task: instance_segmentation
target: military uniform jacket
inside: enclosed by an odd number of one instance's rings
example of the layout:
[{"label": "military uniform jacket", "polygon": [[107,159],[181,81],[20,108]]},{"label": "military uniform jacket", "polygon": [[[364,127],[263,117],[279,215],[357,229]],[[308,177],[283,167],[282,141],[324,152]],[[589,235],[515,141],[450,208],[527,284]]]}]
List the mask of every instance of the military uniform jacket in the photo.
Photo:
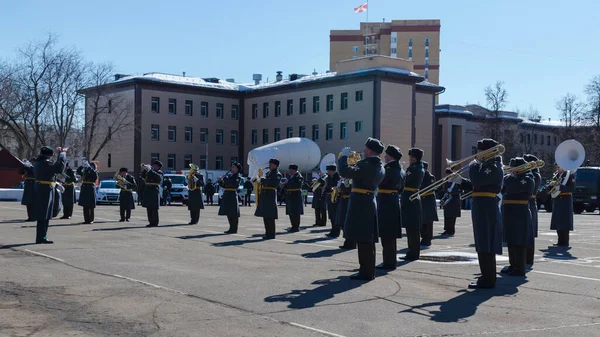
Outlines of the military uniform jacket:
[{"label": "military uniform jacket", "polygon": [[377,206],[374,192],[383,179],[385,172],[380,157],[369,157],[357,162],[355,166],[349,166],[347,162],[348,156],[342,156],[338,161],[338,171],[341,176],[348,179],[352,179],[352,187],[353,191],[350,194],[348,207],[344,227],[344,236],[346,239],[353,240],[359,243],[374,243],[378,241],[378,221]]},{"label": "military uniform jacket", "polygon": [[134,177],[128,174],[125,176],[125,180],[128,182],[125,186],[125,189],[121,189],[119,197],[120,205],[124,206],[127,209],[135,209],[135,204],[133,196],[133,192],[137,187]]},{"label": "military uniform jacket", "polygon": [[23,175],[24,181],[24,186],[21,204],[24,205],[34,205],[35,194],[34,190],[35,180],[33,166],[29,167],[24,166],[19,169],[19,173]]},{"label": "military uniform jacket", "polygon": [[66,177],[64,183],[63,182],[64,191],[62,194],[62,204],[66,206],[67,205],[72,205],[75,203],[76,197],[74,185],[77,181],[74,171],[70,168],[65,170],[65,175]]},{"label": "military uniform jacket", "polygon": [[[240,211],[237,194],[237,189],[239,186],[241,179],[239,173],[226,176],[218,182],[220,187],[224,189],[218,215],[240,217]],[[226,189],[235,189],[235,191],[231,190]]]},{"label": "military uniform jacket", "polygon": [[50,220],[53,216],[55,192],[55,185],[49,184],[47,182],[56,182],[56,175],[62,173],[66,164],[65,156],[60,156],[56,162],[52,162],[44,156],[39,156],[36,161],[33,167],[34,176],[36,177],[34,188],[35,197],[34,208],[34,220]]},{"label": "military uniform jacket", "polygon": [[416,198],[413,202],[409,200],[410,196],[416,192],[421,186],[424,175],[424,170],[422,162],[416,162],[409,166],[406,171],[406,177],[404,190],[401,196],[402,223],[402,227],[407,228],[418,229],[421,225],[421,212],[422,214],[421,206],[421,202],[420,198]]},{"label": "military uniform jacket", "polygon": [[90,167],[86,169],[82,166],[77,169],[77,173],[82,177],[82,183],[80,187],[80,195],[78,204],[81,206],[95,208],[96,204],[96,187],[95,183],[98,178],[98,172]]},{"label": "military uniform jacket", "polygon": [[169,195],[172,188],[172,181],[164,179],[164,177],[163,176],[162,187],[162,197],[166,200]]},{"label": "military uniform jacket", "polygon": [[343,229],[345,221],[348,208],[349,201],[349,197],[351,192],[352,185],[348,180],[348,184],[342,183],[340,186],[340,194],[337,207],[337,211],[334,224],[338,227]]},{"label": "military uniform jacket", "polygon": [[327,204],[328,218],[331,220],[335,220],[337,209],[337,200],[334,204],[331,199],[331,194],[334,188],[336,188],[338,184],[341,179],[340,174],[336,172],[331,176],[327,176],[325,179],[325,186],[323,196]]},{"label": "military uniform jacket", "polygon": [[[575,178],[573,174],[570,174],[566,184],[561,185],[560,188],[561,194],[557,197],[553,199],[553,205],[551,221],[551,230],[573,230],[573,199],[572,194],[575,188]],[[563,182],[568,172],[565,172],[560,175],[561,182]]]},{"label": "military uniform jacket", "polygon": [[402,238],[402,216],[399,197],[404,188],[405,180],[405,174],[398,161],[393,161],[388,163],[384,166],[385,170],[384,179],[379,183],[377,196],[378,226],[379,237],[384,238]]},{"label": "military uniform jacket", "polygon": [[539,189],[541,182],[541,176],[538,168],[532,171],[535,183],[534,191],[529,201],[529,206],[532,217],[532,221],[533,231],[534,237],[538,237],[538,212],[536,194]]},{"label": "military uniform jacket", "polygon": [[278,219],[277,198],[277,187],[279,186],[282,175],[276,168],[275,170],[271,170],[266,173],[265,178],[261,178],[261,190],[258,201],[257,207],[255,212],[255,216],[266,218],[271,218]]},{"label": "military uniform jacket", "polygon": [[[436,196],[434,192],[429,192],[432,194],[426,195],[421,195],[422,216],[421,221],[424,224],[439,221],[437,211]],[[435,183],[436,179],[429,171],[425,171],[424,174],[422,183],[420,188],[422,189]]]},{"label": "military uniform jacket", "polygon": [[503,190],[502,213],[504,241],[509,245],[518,245],[525,246],[533,244],[533,227],[531,214],[529,206],[529,201],[534,190],[535,184],[533,175],[528,173],[516,176],[511,174],[504,177]]},{"label": "military uniform jacket", "polygon": [[[469,176],[473,189],[472,219],[476,251],[479,253],[489,253],[502,254],[502,220],[496,195],[500,192],[503,181],[503,165],[501,161],[489,160],[482,164],[474,162],[470,165],[469,172]],[[478,193],[484,193],[484,196],[478,196]]]},{"label": "military uniform jacket", "polygon": [[143,171],[142,175],[145,181],[144,194],[142,200],[142,206],[145,208],[156,209],[160,208],[160,201],[161,197],[160,192],[160,187],[162,184],[163,177],[163,173],[161,170],[155,171],[153,170]]},{"label": "military uniform jacket", "polygon": [[[450,194],[451,198],[444,208],[444,217],[452,218],[456,218],[461,217],[461,185],[462,184],[450,181],[446,183],[446,188],[445,192]],[[452,189],[449,193],[448,191],[451,187]]]},{"label": "military uniform jacket", "polygon": [[195,190],[191,191],[190,189],[188,192],[188,210],[197,210],[204,209],[203,198],[202,193],[202,189],[204,186],[204,179],[202,174],[196,172],[195,176],[198,180],[195,182],[196,186]]},{"label": "military uniform jacket", "polygon": [[214,187],[213,183],[209,183],[211,184],[207,184],[204,188],[204,193],[207,195],[214,195],[215,191],[215,185]]},{"label": "military uniform jacket", "polygon": [[316,189],[313,193],[312,208],[315,209],[323,209],[327,208],[327,202],[323,194],[324,189],[326,183],[324,177],[320,177],[318,180],[320,183],[320,187]]},{"label": "military uniform jacket", "polygon": [[53,215],[51,216],[54,218],[58,216],[62,209],[62,194],[64,194],[60,192],[58,188],[55,188],[54,195]]},{"label": "military uniform jacket", "polygon": [[304,179],[302,175],[297,171],[294,175],[289,178],[286,184],[286,214],[289,215],[296,216],[304,214],[304,206],[302,194],[302,187],[304,183]]}]

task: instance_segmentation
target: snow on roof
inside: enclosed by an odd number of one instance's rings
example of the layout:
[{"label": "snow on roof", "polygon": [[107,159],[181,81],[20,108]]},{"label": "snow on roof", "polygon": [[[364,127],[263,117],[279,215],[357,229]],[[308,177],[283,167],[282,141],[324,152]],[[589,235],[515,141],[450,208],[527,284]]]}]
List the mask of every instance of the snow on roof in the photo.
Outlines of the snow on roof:
[{"label": "snow on roof", "polygon": [[559,121],[551,121],[545,120],[535,121],[527,120],[523,120],[522,123],[523,124],[539,126],[550,127],[562,127],[564,126],[563,122]]},{"label": "snow on roof", "polygon": [[466,110],[461,110],[445,108],[436,108],[435,111],[437,113],[441,113],[460,114],[468,115],[472,116],[474,114],[470,111]]},{"label": "snow on roof", "polygon": [[201,78],[193,77],[187,77],[179,75],[175,75],[160,73],[149,73],[142,75],[125,76],[114,82],[115,83],[136,79],[141,79],[158,82],[202,87],[226,90],[232,90],[236,91],[239,90],[239,84],[229,82],[221,80],[216,83],[209,82]]}]

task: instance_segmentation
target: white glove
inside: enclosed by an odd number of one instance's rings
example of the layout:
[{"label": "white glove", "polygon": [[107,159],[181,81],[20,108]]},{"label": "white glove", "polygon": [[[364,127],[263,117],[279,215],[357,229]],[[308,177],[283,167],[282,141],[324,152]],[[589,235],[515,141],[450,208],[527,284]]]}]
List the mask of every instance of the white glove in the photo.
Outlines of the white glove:
[{"label": "white glove", "polygon": [[66,152],[60,152],[59,157],[63,159],[66,159]]},{"label": "white glove", "polygon": [[84,169],[85,168],[89,168],[90,166],[89,162],[87,161],[86,160],[83,164]]},{"label": "white glove", "polygon": [[341,152],[342,156],[349,156],[351,152],[351,151],[350,147],[344,147]]},{"label": "white glove", "polygon": [[151,170],[151,166],[147,164],[144,166],[147,171],[150,171]]},{"label": "white glove", "polygon": [[56,184],[56,189],[61,193],[65,192],[64,191],[64,187],[59,183]]}]

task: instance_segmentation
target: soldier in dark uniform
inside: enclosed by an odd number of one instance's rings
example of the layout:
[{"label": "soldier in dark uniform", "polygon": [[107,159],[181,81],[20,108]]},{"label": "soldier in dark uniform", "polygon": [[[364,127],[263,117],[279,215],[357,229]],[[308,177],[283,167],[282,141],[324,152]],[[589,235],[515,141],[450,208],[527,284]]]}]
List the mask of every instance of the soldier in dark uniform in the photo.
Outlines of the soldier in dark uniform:
[{"label": "soldier in dark uniform", "polygon": [[32,158],[29,162],[29,164],[23,166],[19,169],[19,173],[23,176],[24,182],[24,186],[21,204],[26,206],[27,212],[27,221],[34,221],[33,215],[34,213],[34,206],[35,194],[34,196],[35,179],[33,169],[35,162],[35,158]]},{"label": "soldier in dark uniform", "polygon": [[257,207],[255,212],[255,216],[263,218],[265,229],[265,234],[262,238],[266,240],[274,239],[276,230],[275,225],[275,221],[278,217],[277,202],[276,198],[277,188],[279,186],[282,175],[278,170],[279,160],[273,158],[269,160],[269,170],[260,181],[261,186],[261,190],[258,201]]},{"label": "soldier in dark uniform", "polygon": [[290,217],[291,228],[288,229],[288,232],[298,232],[300,227],[301,217],[304,213],[304,208],[302,194],[302,187],[304,183],[304,177],[298,171],[298,165],[293,164],[289,166],[289,173],[291,175],[286,183],[286,214]]},{"label": "soldier in dark uniform", "polygon": [[242,166],[240,163],[234,162],[230,168],[231,174],[227,174],[219,179],[218,183],[224,190],[218,214],[222,216],[227,216],[230,228],[224,234],[233,234],[237,233],[240,214],[240,210],[237,197],[237,189],[241,181],[240,174],[242,170]]},{"label": "soldier in dark uniform", "polygon": [[96,206],[96,182],[98,178],[98,173],[96,170],[96,165],[93,163],[89,163],[86,161],[83,166],[80,166],[77,170],[77,174],[82,177],[82,181],[80,189],[80,195],[78,204],[83,207],[84,220],[83,224],[93,224],[94,220],[94,210]]},{"label": "soldier in dark uniform", "polygon": [[[494,288],[496,283],[496,263],[495,254],[502,255],[502,219],[498,205],[497,196],[501,189],[503,181],[503,163],[494,158],[482,162],[478,161],[470,162],[469,175],[469,180],[473,188],[473,195],[472,218],[475,244],[482,276],[477,281],[470,284],[469,288],[475,289],[482,288]],[[477,151],[481,152],[495,147],[498,143],[492,139],[483,139],[477,142]]]},{"label": "soldier in dark uniform", "polygon": [[34,211],[33,216],[37,221],[36,240],[36,244],[51,244],[54,242],[47,239],[47,234],[49,221],[53,216],[54,202],[56,179],[56,175],[63,172],[66,162],[66,149],[57,148],[60,153],[57,162],[51,162],[50,159],[55,151],[45,145],[41,150],[40,154],[37,158],[33,167],[33,174],[35,177],[34,194],[35,193]]},{"label": "soldier in dark uniform", "polygon": [[172,182],[170,178],[168,177],[163,177],[162,190],[161,206],[171,205],[171,194],[170,194],[172,187]]},{"label": "soldier in dark uniform", "polygon": [[320,177],[316,179],[321,185],[316,189],[313,192],[312,208],[315,210],[315,223],[312,227],[322,227],[326,226],[327,216],[327,202],[324,193],[325,183],[326,185],[325,178],[321,174],[321,172],[319,172]]},{"label": "soldier in dark uniform", "polygon": [[421,161],[423,154],[423,150],[416,148],[409,149],[409,160],[410,164],[406,171],[405,186],[401,197],[402,225],[406,230],[408,247],[408,251],[403,259],[409,261],[419,260],[420,254],[420,228],[422,224],[421,217],[421,201],[419,196],[411,202],[409,198],[411,195],[418,191],[422,183],[424,172],[423,164]]},{"label": "soldier in dark uniform", "polygon": [[[433,191],[421,195],[422,216],[421,221],[422,224],[421,229],[421,246],[430,246],[433,235],[433,223],[439,221],[437,210],[435,191]],[[435,183],[436,179],[428,170],[428,163],[423,160],[424,174],[422,183],[420,188],[423,189]]]},{"label": "soldier in dark uniform", "polygon": [[[339,187],[340,189],[339,203],[337,209],[336,219],[335,224],[336,230],[338,233],[344,230],[344,226],[346,218],[351,190],[352,189],[351,180],[343,178]],[[356,241],[346,238],[343,245],[338,248],[348,250],[356,249]]]},{"label": "soldier in dark uniform", "polygon": [[565,247],[569,247],[569,232],[573,230],[573,199],[572,194],[575,188],[575,177],[569,172],[564,170],[557,165],[558,178],[561,182],[560,187],[561,194],[553,199],[553,204],[551,222],[551,230],[557,230],[558,241],[554,246]]},{"label": "soldier in dark uniform", "polygon": [[[527,265],[532,266],[534,262],[535,242],[535,238],[538,237],[538,217],[537,198],[536,194],[540,186],[541,182],[541,176],[539,168],[536,168],[530,171],[534,178],[535,185],[534,187],[534,191],[529,201],[529,206],[532,217],[533,237],[529,239],[529,244],[527,250]],[[523,158],[528,162],[537,162],[538,158],[536,156],[529,154],[525,154]]]},{"label": "soldier in dark uniform", "polygon": [[[451,236],[455,235],[455,231],[456,219],[461,216],[461,189],[462,179],[459,177],[455,177],[446,182],[446,193],[450,199],[444,207],[444,231],[441,235]],[[446,174],[451,174],[453,173],[450,169],[446,169]]]},{"label": "soldier in dark uniform", "polygon": [[56,184],[54,194],[54,202],[53,213],[52,218],[54,218],[58,216],[58,215],[62,209],[62,193],[64,192],[64,188],[61,183],[57,181]]},{"label": "soldier in dark uniform", "polygon": [[339,173],[343,178],[352,179],[352,189],[350,195],[347,213],[344,226],[344,237],[357,243],[360,268],[358,274],[351,277],[352,279],[368,281],[373,280],[375,276],[375,244],[378,240],[378,228],[377,205],[375,199],[375,191],[383,179],[385,171],[379,156],[384,150],[383,144],[377,139],[369,137],[366,142],[362,160],[358,161],[355,166],[349,166],[347,161],[351,149],[347,147],[342,150],[342,155],[338,160]]},{"label": "soldier in dark uniform", "polygon": [[325,178],[324,197],[327,204],[327,214],[332,226],[331,232],[326,235],[329,237],[339,237],[339,232],[336,236],[333,229],[335,225],[335,216],[336,216],[338,200],[332,200],[332,195],[333,191],[338,185],[341,179],[340,175],[336,172],[337,168],[336,165],[327,165],[326,168],[327,172],[327,176]]},{"label": "soldier in dark uniform", "polygon": [[215,191],[215,187],[211,179],[208,179],[207,184],[204,191],[206,195],[207,202],[207,206],[210,202],[210,205],[214,205],[213,198]]},{"label": "soldier in dark uniform", "polygon": [[76,198],[75,190],[74,185],[77,181],[75,173],[71,167],[67,164],[65,171],[65,177],[63,185],[64,191],[62,194],[63,211],[63,215],[60,219],[71,219],[73,212],[73,208]]},{"label": "soldier in dark uniform", "polygon": [[204,179],[202,174],[198,170],[192,178],[193,181],[192,188],[190,188],[190,183],[188,180],[188,200],[187,205],[190,212],[190,225],[198,224],[199,220],[200,214],[201,209],[204,209],[202,190],[204,183]]},{"label": "soldier in dark uniform", "polygon": [[120,206],[120,222],[129,221],[131,216],[131,210],[135,209],[135,202],[133,196],[133,192],[137,187],[134,177],[128,173],[128,169],[124,167],[119,170],[119,175],[127,181],[125,185],[120,188],[119,202]]},{"label": "soldier in dark uniform", "polygon": [[250,179],[246,179],[243,186],[246,191],[246,193],[244,196],[244,206],[251,206],[251,195],[254,189],[253,183],[252,183]]},{"label": "soldier in dark uniform", "polygon": [[145,182],[144,194],[142,206],[147,209],[147,213],[149,224],[145,227],[157,227],[159,223],[159,212],[161,196],[160,193],[160,186],[162,185],[163,173],[161,170],[163,164],[157,160],[152,165],[152,167],[146,166],[144,171],[142,173],[142,177],[144,178]]},{"label": "soldier in dark uniform", "polygon": [[399,197],[404,188],[405,174],[399,162],[402,156],[401,150],[397,147],[393,145],[389,145],[385,150],[385,174],[383,179],[378,186],[377,200],[378,222],[378,229],[383,251],[383,263],[376,268],[386,270],[392,270],[396,269],[397,259],[397,239],[402,237],[402,216]]},{"label": "soldier in dark uniform", "polygon": [[[504,177],[503,187],[502,214],[504,240],[507,244],[508,248],[510,265],[504,268],[501,272],[510,276],[524,276],[525,274],[527,251],[529,244],[530,238],[533,238],[533,229],[531,213],[529,207],[529,200],[533,192],[535,184],[533,175],[528,171],[518,175],[509,174]],[[517,157],[510,160],[510,166],[515,167],[526,164],[526,161],[522,158]]]}]

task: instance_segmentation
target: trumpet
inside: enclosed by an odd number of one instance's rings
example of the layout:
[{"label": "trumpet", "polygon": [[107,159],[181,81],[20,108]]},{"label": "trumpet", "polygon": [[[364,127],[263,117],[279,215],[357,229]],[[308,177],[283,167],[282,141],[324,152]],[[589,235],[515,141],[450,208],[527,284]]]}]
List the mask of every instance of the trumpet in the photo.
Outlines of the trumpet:
[{"label": "trumpet", "polygon": [[[351,151],[347,161],[349,166],[355,166],[357,162],[361,160],[361,155],[355,151]],[[341,151],[338,155],[338,159],[342,157],[342,154]]]},{"label": "trumpet", "polygon": [[257,173],[257,177],[253,178],[252,181],[254,185],[255,195],[256,205],[258,208],[258,204],[259,196],[262,190],[262,185],[260,181],[263,175],[263,171],[268,171],[270,167],[265,167],[264,170],[259,168]]},{"label": "trumpet", "polygon": [[199,169],[198,166],[192,163],[189,164],[190,170],[187,177],[188,185],[188,189],[189,191],[193,191],[196,190],[197,186],[196,182],[194,181],[195,175]]},{"label": "trumpet", "polygon": [[527,163],[516,167],[504,166],[504,172],[508,174],[520,175],[530,170],[531,170],[544,167],[545,163],[543,160],[537,160],[539,161],[529,162]]}]

